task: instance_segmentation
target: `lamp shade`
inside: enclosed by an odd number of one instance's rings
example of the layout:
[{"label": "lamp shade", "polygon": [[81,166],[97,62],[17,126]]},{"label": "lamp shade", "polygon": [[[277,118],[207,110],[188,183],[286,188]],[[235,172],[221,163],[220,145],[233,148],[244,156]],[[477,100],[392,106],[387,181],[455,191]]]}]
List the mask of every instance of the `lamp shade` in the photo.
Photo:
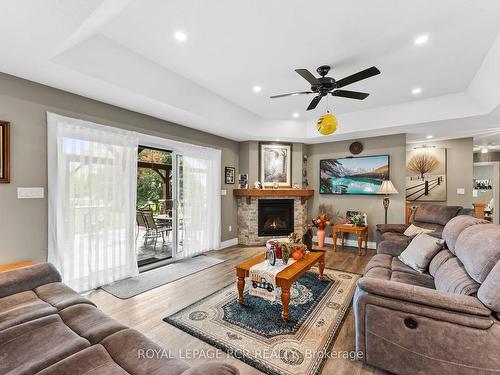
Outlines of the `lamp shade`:
[{"label": "lamp shade", "polygon": [[378,194],[388,195],[391,194],[398,194],[398,192],[395,188],[390,180],[384,180],[378,192]]}]

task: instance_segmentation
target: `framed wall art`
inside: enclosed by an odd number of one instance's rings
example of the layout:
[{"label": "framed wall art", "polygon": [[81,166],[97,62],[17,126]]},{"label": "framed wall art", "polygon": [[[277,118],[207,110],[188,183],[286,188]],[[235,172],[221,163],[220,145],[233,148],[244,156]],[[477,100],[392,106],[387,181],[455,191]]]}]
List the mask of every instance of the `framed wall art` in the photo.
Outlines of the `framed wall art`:
[{"label": "framed wall art", "polygon": [[10,123],[5,121],[0,121],[0,183],[10,183]]},{"label": "framed wall art", "polygon": [[235,167],[225,167],[225,184],[235,184]]},{"label": "framed wall art", "polygon": [[259,145],[259,159],[260,181],[265,189],[267,187],[272,187],[276,184],[280,187],[291,187],[291,171],[292,145],[284,143],[267,143],[261,142]]},{"label": "framed wall art", "polygon": [[427,202],[445,202],[447,198],[446,153],[446,148],[424,147],[415,147],[412,151],[407,151],[406,160],[406,198],[408,201]]},{"label": "framed wall art", "polygon": [[390,155],[378,155],[374,156],[352,157],[333,159],[328,159],[320,160],[320,194],[351,195],[373,195],[377,194],[380,188],[382,181],[389,178],[390,160]]}]

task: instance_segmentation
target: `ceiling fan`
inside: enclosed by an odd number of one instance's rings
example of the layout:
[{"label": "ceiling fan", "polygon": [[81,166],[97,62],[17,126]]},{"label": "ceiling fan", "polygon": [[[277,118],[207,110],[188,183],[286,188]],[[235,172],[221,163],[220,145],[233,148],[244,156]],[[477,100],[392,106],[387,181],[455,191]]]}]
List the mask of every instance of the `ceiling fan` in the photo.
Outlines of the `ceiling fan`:
[{"label": "ceiling fan", "polygon": [[311,87],[310,91],[304,91],[271,96],[272,99],[277,98],[307,94],[316,94],[307,108],[307,110],[311,110],[315,108],[324,96],[330,95],[353,99],[362,100],[366,98],[370,94],[366,93],[346,90],[338,90],[341,88],[348,85],[368,78],[380,74],[380,71],[374,66],[339,80],[338,81],[331,77],[326,76],[332,67],[324,64],[316,69],[317,73],[322,77],[316,78],[313,74],[306,69],[295,69],[295,71],[310,83]]}]

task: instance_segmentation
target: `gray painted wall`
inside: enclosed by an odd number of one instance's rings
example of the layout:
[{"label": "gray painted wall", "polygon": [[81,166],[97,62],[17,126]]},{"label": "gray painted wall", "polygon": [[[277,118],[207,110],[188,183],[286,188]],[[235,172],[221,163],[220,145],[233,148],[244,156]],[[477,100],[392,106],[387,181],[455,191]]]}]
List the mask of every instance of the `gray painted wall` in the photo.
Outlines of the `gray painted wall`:
[{"label": "gray painted wall", "polygon": [[[334,209],[339,211],[344,215],[347,210],[358,210],[367,213],[370,230],[370,240],[373,240],[375,225],[384,222],[384,211],[382,203],[383,196],[367,196],[357,195],[353,196],[325,195],[319,194],[319,161],[323,159],[340,158],[350,156],[349,147],[353,140],[320,144],[308,145],[308,176],[310,187],[316,190],[313,199],[309,200],[308,218],[315,217],[319,212],[319,204],[325,204],[332,205]],[[406,138],[404,134],[369,138],[359,140],[364,146],[364,150],[359,156],[390,154],[390,178],[399,194],[390,196],[390,205],[388,213],[388,223],[404,223],[405,195],[405,170]]]},{"label": "gray painted wall", "polygon": [[[429,142],[425,142],[425,144],[447,149],[447,202],[437,202],[440,204],[453,205],[457,205],[469,208],[472,208],[473,169],[473,138],[456,139],[443,141]],[[465,188],[465,195],[457,195],[457,188]],[[417,147],[422,144],[409,144],[406,149],[410,150],[414,147]]]},{"label": "gray painted wall", "polygon": [[[46,260],[47,252],[47,199],[17,199],[16,194],[17,187],[47,187],[47,157],[46,110],[57,113],[156,136],[217,148],[222,151],[222,173],[226,165],[238,168],[239,146],[237,142],[130,111],[4,74],[0,74],[0,119],[11,122],[11,184],[0,184],[0,263],[4,263],[29,259],[37,262]],[[225,185],[223,172],[221,176],[222,188],[227,190],[227,195],[222,197],[222,241],[237,237],[236,202],[231,191],[237,185]],[[232,233],[227,229],[232,225]]]},{"label": "gray painted wall", "polygon": [[[239,167],[240,173],[249,173],[249,187],[253,189],[254,182],[260,181],[259,172],[259,141],[247,141],[240,143],[239,148],[240,153],[239,158]],[[299,143],[292,143],[292,184],[297,183],[302,187],[302,160],[304,152],[307,148],[306,145]]]},{"label": "gray painted wall", "polygon": [[474,155],[474,162],[483,162],[496,161],[500,161],[500,152],[496,151],[492,152],[489,152],[484,154],[479,152],[475,152]]}]

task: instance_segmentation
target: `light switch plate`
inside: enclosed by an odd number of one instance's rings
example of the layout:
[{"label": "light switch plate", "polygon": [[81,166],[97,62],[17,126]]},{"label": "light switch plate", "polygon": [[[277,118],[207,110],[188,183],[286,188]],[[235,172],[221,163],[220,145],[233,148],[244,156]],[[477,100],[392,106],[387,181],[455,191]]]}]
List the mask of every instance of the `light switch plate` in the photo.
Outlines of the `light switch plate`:
[{"label": "light switch plate", "polygon": [[227,190],[226,189],[222,189],[221,192],[221,194],[222,196],[226,196],[227,194]]},{"label": "light switch plate", "polygon": [[463,188],[457,188],[457,194],[460,195],[464,195],[465,193],[465,189]]},{"label": "light switch plate", "polygon": [[17,190],[17,198],[20,199],[37,199],[44,198],[44,188],[42,187],[18,187]]}]

